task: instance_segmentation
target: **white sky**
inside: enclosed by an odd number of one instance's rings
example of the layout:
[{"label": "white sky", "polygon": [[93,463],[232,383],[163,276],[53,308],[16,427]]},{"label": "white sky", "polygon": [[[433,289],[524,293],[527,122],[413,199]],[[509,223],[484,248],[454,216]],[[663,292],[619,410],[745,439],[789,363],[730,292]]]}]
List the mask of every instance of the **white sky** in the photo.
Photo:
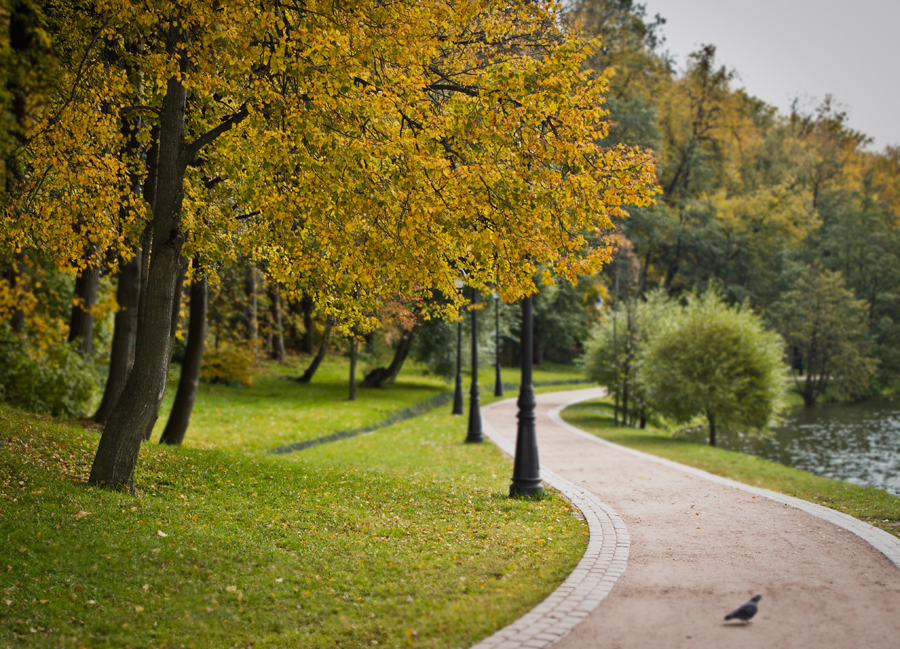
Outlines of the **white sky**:
[{"label": "white sky", "polygon": [[803,105],[811,109],[830,93],[849,115],[849,126],[874,138],[873,149],[880,150],[889,145],[900,146],[900,0],[694,0],[638,0],[646,5],[648,17],[660,13],[667,21],[662,32],[666,39],[664,46],[675,59],[678,68],[683,69],[689,53],[708,43],[717,46],[717,60],[739,74],[735,87],[743,87],[751,94],[787,112],[793,98],[799,97]]}]

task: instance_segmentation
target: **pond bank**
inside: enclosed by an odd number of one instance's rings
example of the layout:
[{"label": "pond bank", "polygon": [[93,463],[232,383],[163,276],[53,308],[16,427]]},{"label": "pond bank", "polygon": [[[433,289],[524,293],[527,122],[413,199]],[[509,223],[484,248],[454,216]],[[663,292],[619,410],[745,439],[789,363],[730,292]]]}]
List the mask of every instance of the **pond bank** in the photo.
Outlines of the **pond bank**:
[{"label": "pond bank", "polygon": [[[893,395],[873,398],[854,403],[840,403],[792,408],[785,413],[783,423],[774,429],[770,438],[740,433],[723,432],[716,438],[720,448],[750,454],[828,478],[844,480],[857,484],[883,489],[894,495],[900,496],[900,396]],[[689,441],[701,442],[705,440],[703,433],[693,433],[685,436]]]}]

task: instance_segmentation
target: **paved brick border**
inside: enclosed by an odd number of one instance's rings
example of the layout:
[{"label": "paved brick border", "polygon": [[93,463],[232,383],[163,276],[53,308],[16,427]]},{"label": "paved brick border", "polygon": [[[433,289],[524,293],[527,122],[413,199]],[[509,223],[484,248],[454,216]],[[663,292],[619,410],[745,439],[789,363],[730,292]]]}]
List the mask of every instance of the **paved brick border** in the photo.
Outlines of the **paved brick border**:
[{"label": "paved brick border", "polygon": [[[263,452],[267,454],[284,454],[303,450],[319,445],[370,433],[397,423],[429,412],[452,401],[454,395],[454,391],[445,391],[432,396],[420,402],[394,413],[384,420],[370,425],[354,429],[339,431],[323,436],[280,446]],[[566,380],[535,382],[533,387],[574,385],[579,384],[590,383],[589,379],[572,379]],[[503,383],[504,390],[518,390],[519,383]]]},{"label": "paved brick border", "polygon": [[881,552],[900,569],[900,539],[863,521],[833,509],[807,501],[769,490],[748,485],[716,475],[682,464],[619,445],[613,443],[581,430],[564,421],[559,414],[564,408],[577,402],[595,398],[591,396],[572,401],[549,412],[548,416],[553,422],[575,434],[587,439],[678,470],[727,486],[745,491],[796,508],[851,532],[865,541]]},{"label": "paved brick border", "polygon": [[[568,578],[548,597],[526,615],[475,645],[472,649],[540,649],[553,643],[565,635],[586,617],[609,593],[626,568],[630,541],[624,522],[613,510],[602,503],[597,497],[546,469],[542,469],[543,481],[559,491],[581,511],[589,527],[589,540],[585,554]],[[514,456],[514,446],[495,431],[485,420],[482,428],[486,436],[508,455]]]}]

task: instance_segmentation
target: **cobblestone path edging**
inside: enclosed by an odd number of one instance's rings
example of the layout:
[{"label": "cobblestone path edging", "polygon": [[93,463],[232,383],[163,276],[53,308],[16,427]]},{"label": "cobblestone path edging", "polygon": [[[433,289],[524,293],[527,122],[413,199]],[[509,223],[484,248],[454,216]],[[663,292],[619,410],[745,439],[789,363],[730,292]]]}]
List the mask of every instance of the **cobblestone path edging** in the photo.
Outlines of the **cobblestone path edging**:
[{"label": "cobblestone path edging", "polygon": [[[608,594],[626,567],[630,542],[628,532],[621,518],[592,494],[546,469],[541,469],[544,483],[559,491],[581,511],[589,527],[589,541],[584,556],[562,585],[530,612],[474,646],[472,649],[541,649],[560,639],[585,618]],[[507,455],[514,456],[514,446],[494,430],[487,421],[483,421],[484,434]]]}]

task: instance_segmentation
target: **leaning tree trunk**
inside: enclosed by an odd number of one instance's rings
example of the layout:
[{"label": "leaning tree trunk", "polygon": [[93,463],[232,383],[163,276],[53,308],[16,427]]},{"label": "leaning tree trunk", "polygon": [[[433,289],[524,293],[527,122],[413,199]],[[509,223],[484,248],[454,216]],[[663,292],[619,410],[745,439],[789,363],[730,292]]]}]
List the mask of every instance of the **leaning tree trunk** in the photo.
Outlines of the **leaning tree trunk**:
[{"label": "leaning tree trunk", "polygon": [[71,313],[68,340],[70,342],[81,340],[80,347],[82,355],[89,359],[92,352],[92,347],[94,316],[92,310],[96,302],[100,273],[99,266],[96,266],[96,252],[94,246],[89,246],[88,259],[89,265],[78,273],[75,284],[74,301]]},{"label": "leaning tree trunk", "polygon": [[327,348],[333,323],[333,319],[329,316],[326,321],[323,337],[318,351],[315,357],[302,376],[294,378],[296,381],[302,383],[309,383],[313,377],[319,366],[327,353]]},{"label": "leaning tree trunk", "polygon": [[141,314],[136,340],[134,364],[121,396],[111,412],[92,465],[89,484],[133,491],[134,473],[141,444],[155,422],[166,386],[167,371],[177,314],[174,308],[176,294],[184,269],[181,251],[184,240],[181,219],[184,192],[183,183],[189,158],[184,148],[186,90],[182,83],[174,77],[169,79],[159,118],[159,159],[153,215],[153,233],[147,283],[142,291]]},{"label": "leaning tree trunk", "polygon": [[279,291],[273,280],[270,284],[268,291],[270,303],[270,308],[272,335],[271,358],[279,362],[283,362],[286,356],[285,353],[282,314],[281,296]]},{"label": "leaning tree trunk", "polygon": [[[171,445],[179,445],[183,442],[190,419],[198,388],[204,348],[205,325],[208,301],[208,286],[206,278],[195,277],[191,285],[190,296],[189,329],[185,357],[182,367],[178,388],[169,418],[159,442]],[[194,265],[195,273],[199,266],[195,257]]]},{"label": "leaning tree trunk", "polygon": [[380,367],[373,370],[366,375],[362,384],[362,387],[370,388],[381,387],[393,381],[399,373],[406,358],[410,350],[414,332],[414,330],[404,331],[399,342],[391,363],[388,367]]},{"label": "leaning tree trunk", "polygon": [[106,385],[101,403],[93,420],[102,425],[106,423],[112,410],[123,390],[134,361],[134,351],[138,319],[138,307],[140,296],[140,278],[142,257],[141,248],[138,246],[132,259],[121,267],[117,288],[116,297],[119,308],[115,316],[111,355]]}]

